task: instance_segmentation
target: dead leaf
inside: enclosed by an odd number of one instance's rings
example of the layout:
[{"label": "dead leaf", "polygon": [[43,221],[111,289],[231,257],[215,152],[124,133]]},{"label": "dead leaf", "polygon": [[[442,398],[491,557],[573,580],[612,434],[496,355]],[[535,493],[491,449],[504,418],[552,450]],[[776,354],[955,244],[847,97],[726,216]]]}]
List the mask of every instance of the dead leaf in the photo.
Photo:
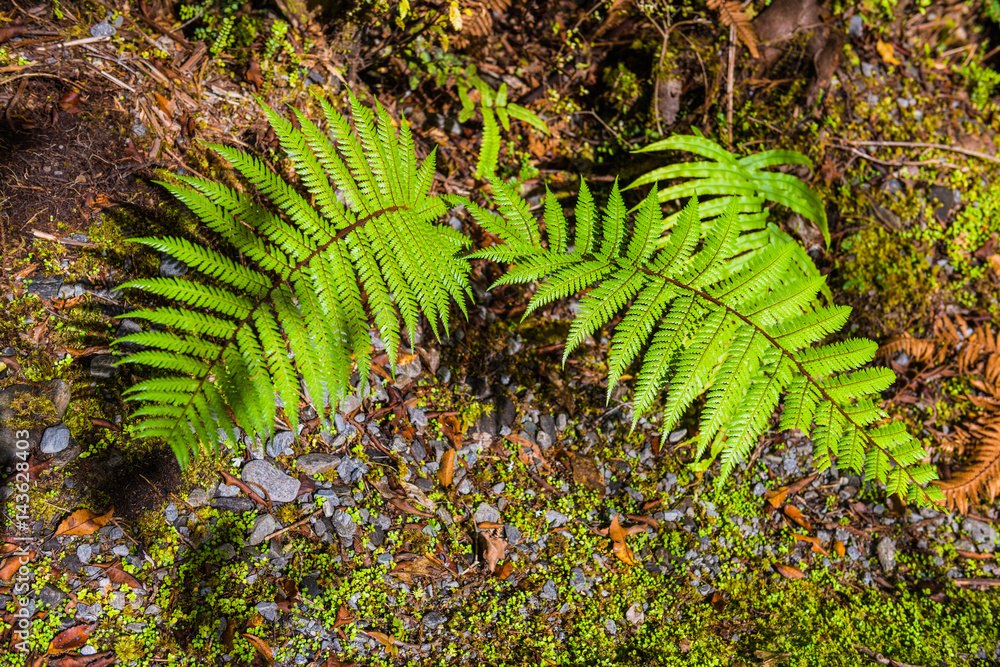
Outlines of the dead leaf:
[{"label": "dead leaf", "polygon": [[453,448],[448,450],[443,454],[438,472],[438,479],[442,486],[447,487],[452,484],[454,472],[454,464],[457,451]]},{"label": "dead leaf", "polygon": [[833,539],[833,548],[834,552],[839,558],[843,558],[846,552],[845,546],[843,542],[837,539]]},{"label": "dead leaf", "polygon": [[613,552],[620,560],[628,565],[632,566],[636,565],[632,551],[625,540],[626,534],[620,524],[617,515],[612,520],[609,529],[609,536],[613,543]]},{"label": "dead leaf", "polygon": [[681,638],[678,643],[678,647],[682,653],[686,653],[690,651],[691,647],[690,642],[687,638]]},{"label": "dead leaf", "polygon": [[488,569],[491,573],[495,571],[497,562],[505,556],[506,550],[508,543],[500,537],[496,537],[486,533],[481,533],[485,540],[487,545],[484,555]]},{"label": "dead leaf", "polygon": [[406,482],[402,482],[401,485],[406,492],[408,498],[415,501],[426,508],[431,511],[436,511],[437,507],[436,503],[427,497],[425,493],[420,488],[413,484]]},{"label": "dead leaf", "polygon": [[424,555],[410,561],[398,564],[390,573],[395,576],[399,577],[405,583],[412,586],[416,577],[437,577],[442,575],[447,571],[438,564],[440,563]]},{"label": "dead leaf", "polygon": [[785,500],[785,499],[788,494],[788,487],[780,487],[779,489],[773,490],[766,490],[764,495],[766,500],[773,508],[778,509]]},{"label": "dead leaf", "polygon": [[159,93],[154,91],[154,95],[157,105],[162,112],[169,118],[173,116],[176,109],[176,104]]},{"label": "dead leaf", "polygon": [[258,652],[266,661],[270,665],[274,665],[273,650],[269,644],[263,639],[251,634],[245,633],[241,636],[252,644]]},{"label": "dead leaf", "polygon": [[119,563],[114,565],[107,567],[105,571],[107,575],[114,584],[119,585],[124,584],[134,589],[143,589],[144,585],[140,582],[132,575],[124,571]]},{"label": "dead leaf", "polygon": [[380,632],[372,631],[364,631],[364,633],[382,643],[386,647],[386,652],[390,655],[396,655],[398,651],[395,638]]},{"label": "dead leaf", "polygon": [[61,523],[52,537],[69,536],[82,536],[91,535],[109,522],[113,518],[114,506],[104,515],[98,515],[89,509],[81,509],[74,512]]},{"label": "dead leaf", "polygon": [[511,434],[504,437],[509,441],[518,445],[518,457],[526,466],[530,467],[534,465],[548,474],[552,474],[553,472],[548,462],[543,456],[539,447],[537,444],[519,435]]},{"label": "dead leaf", "polygon": [[895,54],[893,44],[878,40],[876,44],[876,49],[883,61],[887,64],[895,66],[902,65],[902,63]]},{"label": "dead leaf", "polygon": [[753,653],[755,657],[763,661],[759,667],[776,667],[779,663],[784,661],[791,657],[792,653],[778,653],[761,650],[757,650]]},{"label": "dead leaf", "polygon": [[0,570],[0,580],[7,581],[11,580],[22,565],[33,560],[35,553],[33,550],[28,552],[27,556],[16,555],[9,557]]},{"label": "dead leaf", "polygon": [[812,527],[808,520],[804,517],[801,511],[795,505],[786,505],[783,509],[784,515],[807,531],[812,531]]},{"label": "dead leaf", "polygon": [[599,498],[604,496],[605,492],[605,486],[603,478],[598,468],[596,460],[592,457],[573,453],[571,456],[570,462],[572,470],[574,484],[591,490],[597,493]]},{"label": "dead leaf", "polygon": [[389,499],[389,503],[398,509],[403,512],[420,516],[427,518],[432,518],[434,515],[417,509],[405,500],[397,498]]},{"label": "dead leaf", "polygon": [[92,632],[97,628],[97,623],[86,625],[79,625],[71,627],[57,634],[51,641],[47,650],[47,654],[52,655],[82,647],[88,640]]},{"label": "dead leaf", "polygon": [[757,44],[757,37],[753,27],[743,11],[741,3],[735,0],[708,0],[707,5],[718,13],[720,21],[728,27],[735,27],[738,38],[748,49],[755,60],[760,57]]},{"label": "dead leaf", "polygon": [[23,25],[13,25],[0,28],[0,44],[1,44],[21,34],[27,30],[27,26]]},{"label": "dead leaf", "polygon": [[811,544],[811,550],[816,553],[829,557],[830,555],[826,549],[822,547],[819,538],[814,536],[795,534],[793,536],[796,540]]},{"label": "dead leaf", "polygon": [[793,566],[786,565],[781,563],[774,564],[777,572],[786,578],[794,580],[805,578],[805,574],[799,569]]},{"label": "dead leaf", "polygon": [[670,78],[659,78],[656,83],[656,113],[665,126],[672,126],[675,122],[680,109],[680,102],[683,86],[680,80],[672,77]]},{"label": "dead leaf", "polygon": [[727,603],[722,593],[718,591],[714,591],[706,597],[705,601],[712,606],[715,611],[720,614],[726,610]]},{"label": "dead leaf", "polygon": [[990,553],[979,553],[960,550],[956,550],[959,555],[966,558],[977,560],[989,560],[994,558],[996,554]]},{"label": "dead leaf", "polygon": [[259,64],[256,59],[251,59],[247,68],[246,77],[247,81],[254,85],[255,89],[259,92],[264,85],[264,81]]}]

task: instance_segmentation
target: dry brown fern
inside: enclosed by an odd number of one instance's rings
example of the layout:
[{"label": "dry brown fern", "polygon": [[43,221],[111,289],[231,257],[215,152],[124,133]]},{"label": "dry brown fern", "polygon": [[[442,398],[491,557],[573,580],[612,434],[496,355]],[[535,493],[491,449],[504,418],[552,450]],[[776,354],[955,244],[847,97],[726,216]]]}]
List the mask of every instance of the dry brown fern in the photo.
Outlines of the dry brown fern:
[{"label": "dry brown fern", "polygon": [[733,0],[708,0],[707,4],[709,8],[717,12],[721,22],[728,27],[734,27],[739,40],[746,46],[754,58],[759,58],[759,54],[756,34],[750,21],[747,17],[740,2]]},{"label": "dry brown fern", "polygon": [[969,505],[982,495],[992,502],[1000,493],[1000,341],[989,325],[985,323],[973,330],[962,317],[942,318],[935,323],[932,339],[917,339],[904,336],[889,341],[880,351],[887,356],[904,351],[915,361],[938,365],[950,360],[959,375],[972,376],[970,383],[981,395],[968,394],[965,398],[983,412],[970,423],[955,426],[952,436],[943,439],[942,446],[960,456],[969,454],[968,464],[954,472],[950,479],[936,482],[945,497],[945,504],[949,509],[956,508],[963,514],[968,512]]},{"label": "dry brown fern", "polygon": [[484,37],[492,34],[493,26],[493,12],[503,13],[509,9],[512,0],[466,0],[462,5],[463,10],[462,35],[470,37]]}]

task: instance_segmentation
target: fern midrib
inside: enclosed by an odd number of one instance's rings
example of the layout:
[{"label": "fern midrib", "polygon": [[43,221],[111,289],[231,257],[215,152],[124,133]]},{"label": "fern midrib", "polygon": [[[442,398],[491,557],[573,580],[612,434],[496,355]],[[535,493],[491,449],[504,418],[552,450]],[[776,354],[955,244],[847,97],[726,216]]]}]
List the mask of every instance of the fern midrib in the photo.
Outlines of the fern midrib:
[{"label": "fern midrib", "polygon": [[[207,368],[198,380],[198,384],[190,393],[190,397],[184,406],[181,414],[187,414],[197,396],[201,395],[206,381],[210,381],[213,374],[213,370],[219,362],[228,348],[235,343],[239,331],[248,324],[257,310],[263,303],[270,301],[274,292],[285,283],[279,276],[275,276],[275,280],[267,292],[259,296],[251,308],[249,313],[236,324],[232,334],[224,342],[220,343],[218,352],[207,364]],[[330,246],[346,237],[373,219],[377,217],[408,208],[403,206],[391,206],[374,212],[356,221],[347,227],[341,230],[327,242],[318,246],[305,258],[299,261],[291,267],[291,273],[295,273],[311,262],[314,258],[327,250]],[[178,420],[174,428],[170,431],[168,440],[173,436],[175,429],[181,426],[182,421]]]},{"label": "fern midrib", "polygon": [[[847,423],[852,424],[857,431],[861,433],[870,446],[884,453],[897,468],[902,469],[913,485],[920,488],[926,499],[926,493],[910,472],[908,468],[899,464],[898,460],[886,449],[882,447],[869,435],[867,431],[848,415],[847,411],[840,405],[838,401],[834,400],[818,380],[805,368],[803,363],[797,360],[792,352],[782,345],[764,329],[737,310],[709,294],[664,274],[643,267],[639,270],[646,274],[662,279],[679,288],[689,292],[725,310],[761,333],[770,344],[793,363],[802,377],[806,378],[818,390],[819,394],[833,406],[840,413]],[[619,261],[614,263],[620,265]]]}]

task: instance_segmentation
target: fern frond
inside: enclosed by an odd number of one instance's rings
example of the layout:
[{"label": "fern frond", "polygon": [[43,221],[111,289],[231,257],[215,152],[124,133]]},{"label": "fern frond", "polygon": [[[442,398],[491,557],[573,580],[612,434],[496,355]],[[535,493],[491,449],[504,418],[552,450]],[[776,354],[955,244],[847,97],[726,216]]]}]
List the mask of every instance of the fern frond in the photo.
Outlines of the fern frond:
[{"label": "fern frond", "polygon": [[[850,309],[821,306],[817,301],[826,281],[810,263],[802,269],[803,254],[784,243],[758,252],[748,259],[738,258],[739,239],[749,223],[744,219],[759,214],[744,199],[729,196],[723,209],[712,203],[713,217],[707,226],[697,197],[692,197],[662,243],[658,242],[659,194],[654,189],[639,206],[639,216],[629,236],[621,195],[614,186],[597,235],[593,200],[583,187],[577,202],[575,249],[559,252],[560,222],[551,227],[550,249],[544,249],[542,240],[528,237],[524,220],[489,223],[507,245],[514,267],[496,283],[542,281],[526,312],[573,293],[583,293],[565,345],[567,356],[593,333],[621,317],[612,339],[608,362],[609,394],[633,360],[638,363],[633,401],[634,420],[650,412],[661,395],[664,433],[673,429],[697,396],[708,392],[698,435],[699,454],[711,444],[721,443],[723,479],[746,460],[785,396],[780,427],[800,429],[814,439],[816,464],[820,469],[835,461],[922,503],[934,500],[922,446],[898,424],[880,425],[885,415],[876,405],[877,396],[895,380],[891,370],[866,367],[877,350],[871,341],[850,339],[825,345],[816,345],[844,324]],[[769,166],[789,156],[775,152],[745,166],[707,141],[693,141],[690,147],[717,158],[703,173],[742,172],[760,166]],[[524,216],[524,209],[507,201],[505,215]],[[546,201],[546,218],[559,221],[551,203]],[[789,182],[776,178],[771,182],[789,188]]]},{"label": "fern frond", "polygon": [[135,435],[167,440],[182,463],[220,444],[238,423],[254,439],[270,437],[283,404],[285,425],[297,429],[300,391],[324,418],[352,388],[350,378],[354,369],[366,383],[371,361],[370,327],[376,326],[394,362],[399,350],[402,319],[412,336],[425,316],[435,334],[447,330],[452,299],[462,308],[471,291],[467,283],[468,262],[456,255],[468,242],[449,227],[436,225],[449,206],[430,194],[434,165],[433,154],[419,168],[406,121],[398,127],[383,108],[368,109],[350,94],[353,123],[322,99],[327,132],[297,111],[298,129],[272,108],[265,112],[308,197],[257,158],[224,146],[212,146],[257,190],[254,196],[206,180],[185,177],[164,186],[248,262],[241,264],[214,250],[179,239],[140,239],[147,245],[183,260],[200,274],[199,279],[150,279],[133,281],[124,286],[170,299],[185,306],[140,310],[127,315],[169,328],[125,337],[121,342],[147,346],[119,362],[143,365],[165,374],[135,386],[127,398],[144,403],[136,412]]}]

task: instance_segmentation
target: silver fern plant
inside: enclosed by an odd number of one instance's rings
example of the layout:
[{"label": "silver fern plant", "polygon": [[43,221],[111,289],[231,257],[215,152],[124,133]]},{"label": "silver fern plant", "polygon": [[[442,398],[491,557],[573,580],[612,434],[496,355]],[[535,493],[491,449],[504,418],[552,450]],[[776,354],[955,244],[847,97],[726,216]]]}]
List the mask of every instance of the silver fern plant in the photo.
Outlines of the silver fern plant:
[{"label": "silver fern plant", "polygon": [[494,286],[540,281],[524,316],[553,301],[580,293],[580,305],[566,340],[564,359],[592,333],[616,323],[608,355],[608,397],[630,364],[638,363],[633,402],[633,420],[650,413],[659,399],[664,433],[671,431],[696,398],[706,394],[697,440],[699,457],[710,447],[722,452],[722,480],[746,460],[784,395],[780,429],[799,429],[813,437],[815,464],[821,470],[836,462],[883,484],[902,497],[925,504],[939,499],[934,466],[922,463],[927,453],[899,422],[883,423],[887,415],[877,405],[877,395],[896,379],[889,368],[866,368],[878,348],[872,341],[853,339],[821,346],[820,341],[844,326],[851,308],[823,305],[818,297],[825,281],[813,267],[804,271],[796,264],[797,243],[776,243],[739,258],[740,236],[761,212],[744,198],[728,196],[723,211],[713,211],[708,232],[702,233],[705,217],[695,195],[674,220],[670,232],[662,239],[663,221],[656,186],[643,201],[632,225],[616,182],[601,218],[586,184],[582,181],[575,211],[575,234],[571,234],[564,213],[550,192],[545,199],[544,220],[547,244],[526,203],[510,185],[492,177],[492,194],[500,216],[473,204],[469,210],[481,226],[504,241],[474,253],[474,257],[512,264]]},{"label": "silver fern plant", "polygon": [[434,151],[418,166],[409,126],[404,119],[398,128],[381,105],[372,111],[350,95],[353,124],[323,99],[326,131],[295,110],[300,129],[262,102],[266,115],[308,195],[302,193],[256,158],[224,145],[209,146],[237,170],[252,187],[243,192],[209,180],[186,177],[162,185],[245,259],[242,264],[217,251],[177,238],[141,238],[136,241],[181,260],[201,274],[196,280],[156,278],[131,281],[124,286],[171,299],[180,305],[128,313],[163,328],[122,338],[119,343],[145,346],[118,362],[144,365],[164,373],[131,387],[126,398],[138,402],[136,436],[160,439],[170,444],[181,463],[229,438],[237,424],[255,438],[265,439],[273,433],[280,401],[288,427],[297,430],[300,389],[322,416],[351,389],[349,381],[354,366],[366,383],[371,359],[370,328],[375,325],[394,362],[401,344],[401,321],[411,333],[425,316],[435,334],[447,331],[452,300],[464,311],[470,292],[467,280],[469,265],[459,254],[469,240],[446,225],[435,224],[449,208],[444,198],[430,194],[435,164]]}]

